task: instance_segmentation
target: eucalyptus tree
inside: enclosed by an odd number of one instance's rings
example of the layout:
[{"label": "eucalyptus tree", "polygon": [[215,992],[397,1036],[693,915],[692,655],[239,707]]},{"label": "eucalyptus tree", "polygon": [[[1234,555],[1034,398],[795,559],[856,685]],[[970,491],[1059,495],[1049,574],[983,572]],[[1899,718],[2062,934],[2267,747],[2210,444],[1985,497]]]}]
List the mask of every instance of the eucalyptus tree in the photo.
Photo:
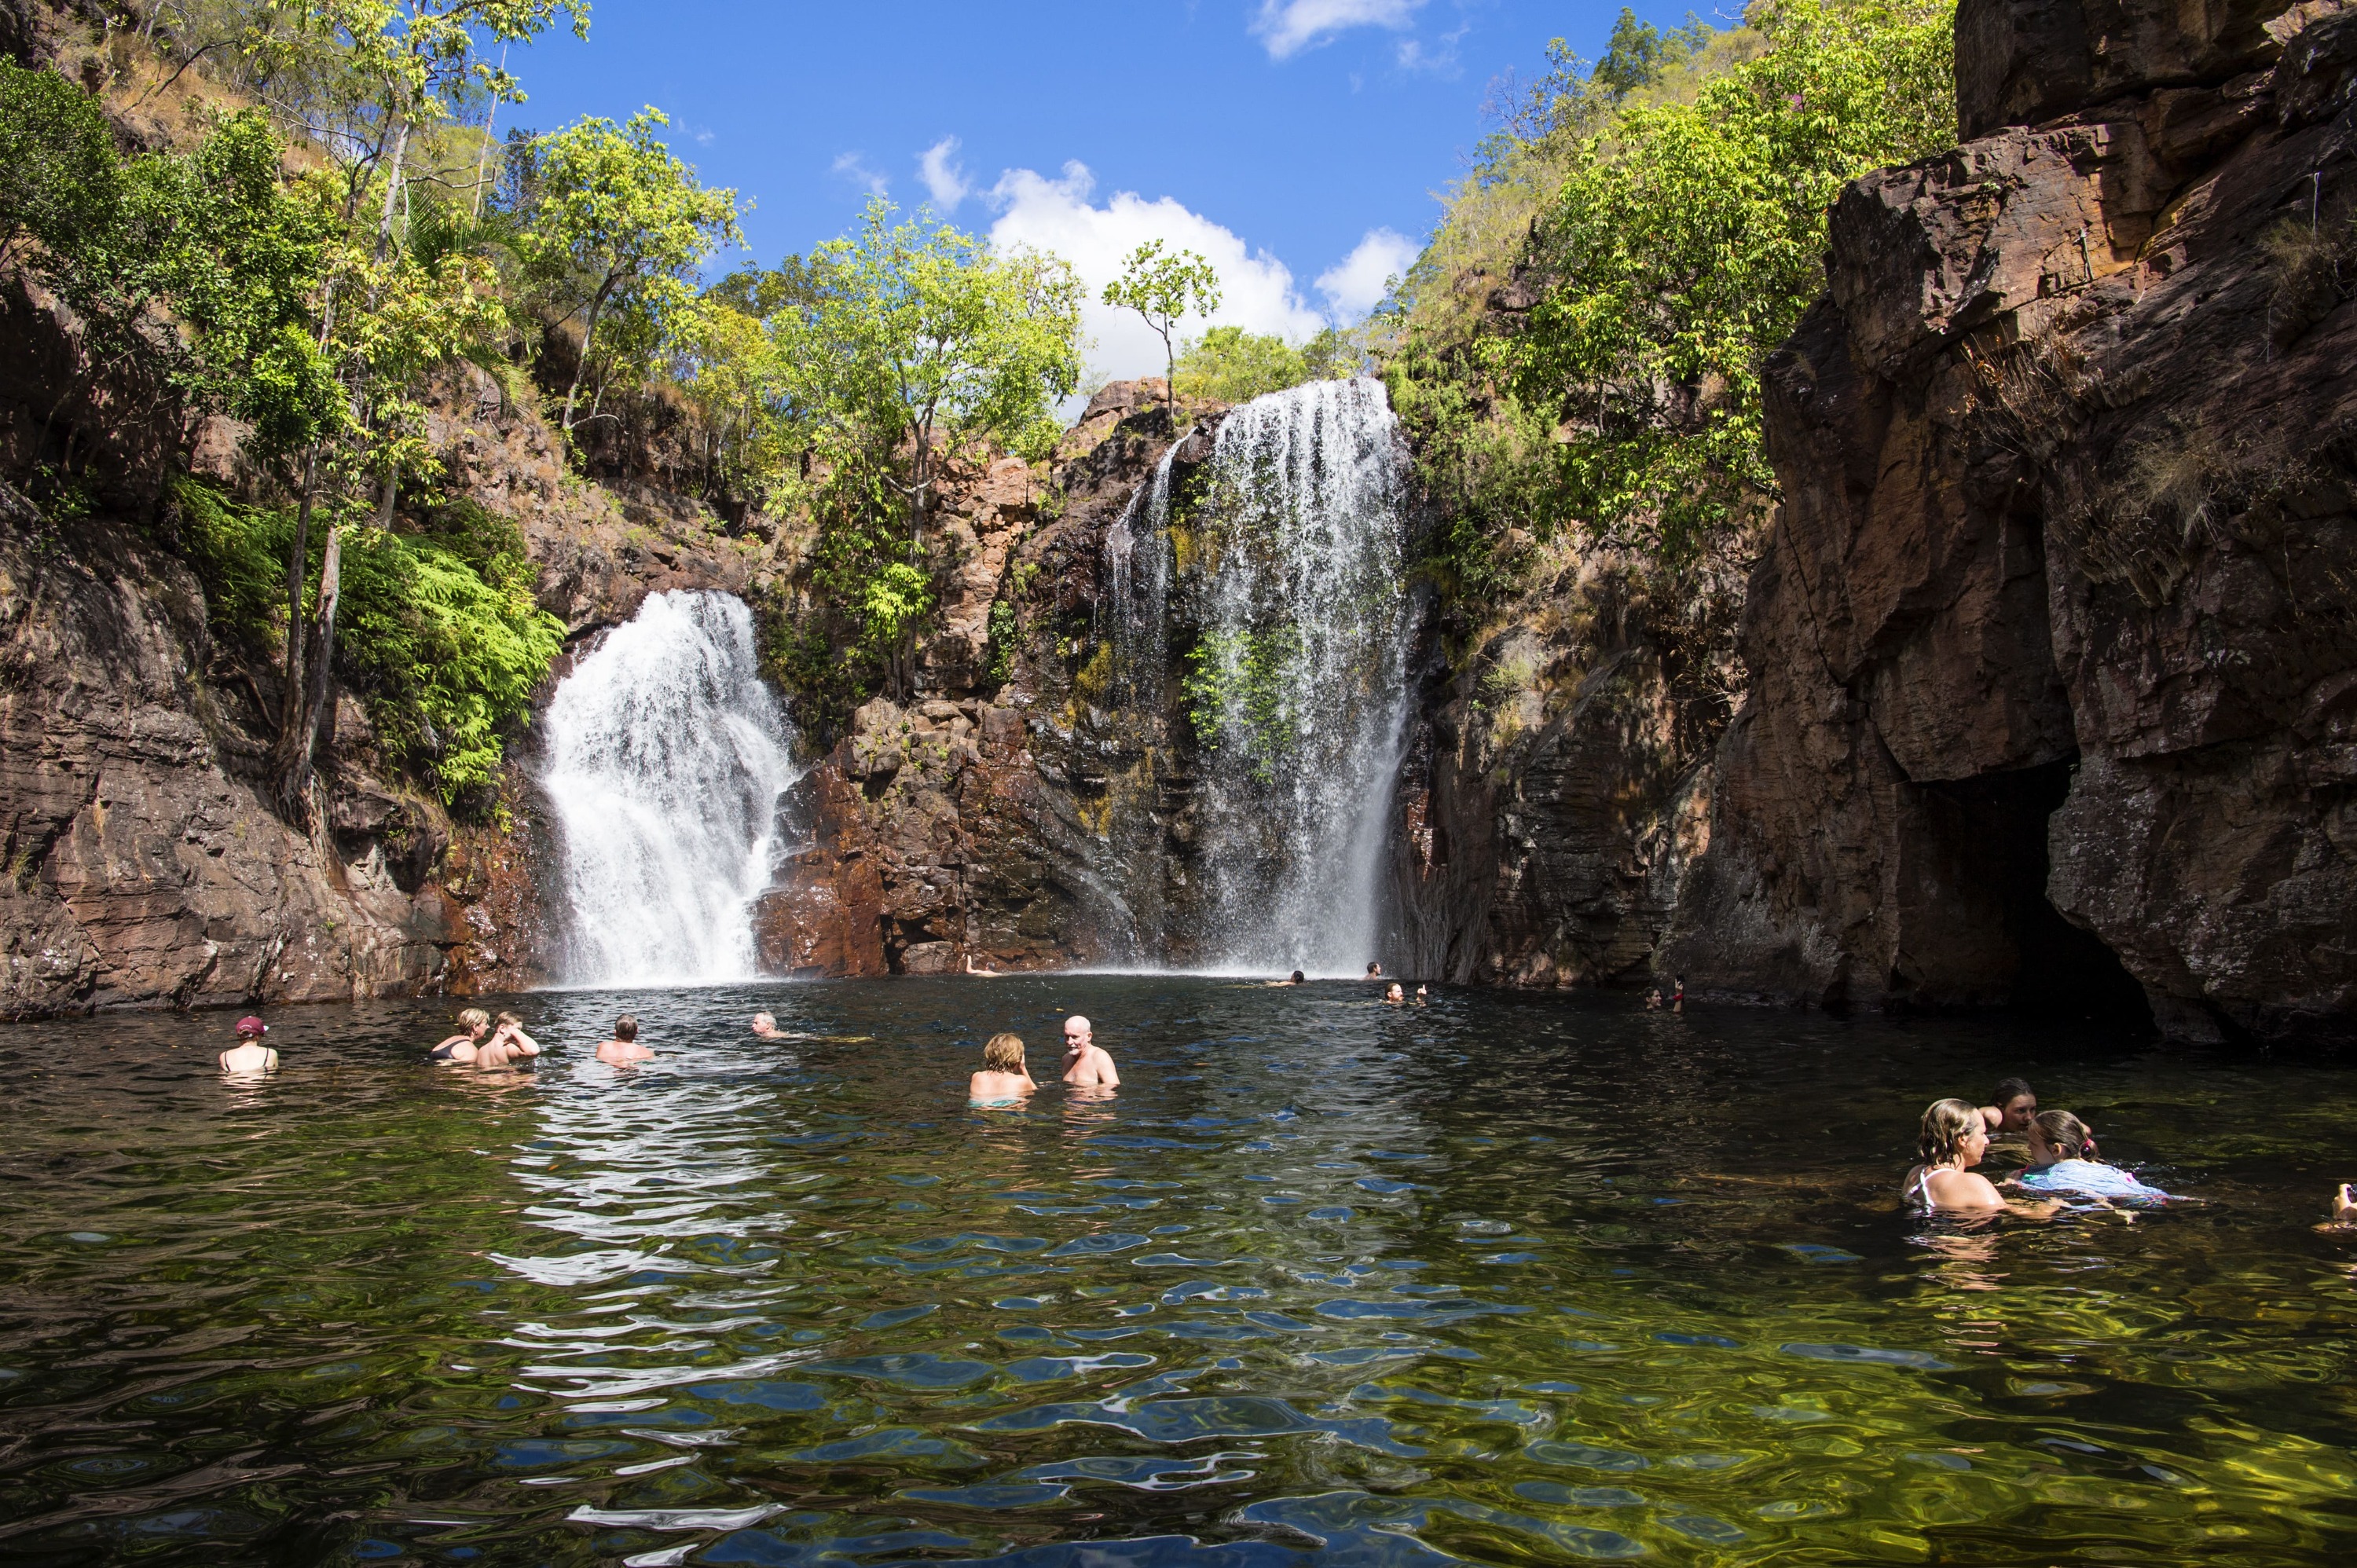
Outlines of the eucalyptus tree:
[{"label": "eucalyptus tree", "polygon": [[1178,352],[1173,332],[1189,313],[1208,316],[1218,309],[1222,299],[1216,273],[1205,257],[1185,248],[1166,254],[1163,242],[1157,239],[1142,243],[1125,262],[1123,274],[1103,290],[1103,302],[1116,308],[1135,310],[1160,338],[1166,349],[1166,390],[1175,408]]},{"label": "eucalyptus tree", "polygon": [[733,189],[704,188],[656,134],[669,121],[650,106],[622,125],[594,116],[539,140],[534,204],[519,242],[523,257],[568,312],[586,312],[582,345],[566,392],[560,424],[570,433],[584,374],[601,349],[600,326],[619,319],[602,342],[609,356],[628,345],[644,358],[657,346],[665,319],[681,316],[697,298],[693,278],[703,263],[723,242],[741,242],[737,196]]}]

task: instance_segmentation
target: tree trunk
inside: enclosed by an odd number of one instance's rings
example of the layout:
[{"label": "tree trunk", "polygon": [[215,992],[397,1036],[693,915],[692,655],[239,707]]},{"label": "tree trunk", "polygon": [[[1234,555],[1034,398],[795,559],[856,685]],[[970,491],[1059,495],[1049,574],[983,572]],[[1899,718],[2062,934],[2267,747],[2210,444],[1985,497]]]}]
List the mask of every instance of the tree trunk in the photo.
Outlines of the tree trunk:
[{"label": "tree trunk", "polygon": [[291,817],[301,811],[308,784],[318,727],[328,698],[339,585],[340,532],[331,525],[326,540],[317,607],[308,650],[308,679],[299,719],[282,747],[288,759],[278,781],[280,805]]},{"label": "tree trunk", "polygon": [[610,277],[601,285],[591,304],[586,325],[584,339],[565,400],[560,429],[568,434],[573,426],[573,412],[581,382],[591,353],[595,328],[614,282]]},{"label": "tree trunk", "polygon": [[401,177],[409,130],[407,115],[397,113],[387,191],[382,212],[376,249],[381,257],[390,242],[395,199],[401,185]]},{"label": "tree trunk", "polygon": [[303,644],[306,623],[303,604],[303,589],[307,572],[307,536],[314,499],[317,447],[306,452],[303,483],[296,529],[287,567],[287,626],[285,681],[278,729],[282,737],[292,730],[300,716],[300,694],[303,684]]}]

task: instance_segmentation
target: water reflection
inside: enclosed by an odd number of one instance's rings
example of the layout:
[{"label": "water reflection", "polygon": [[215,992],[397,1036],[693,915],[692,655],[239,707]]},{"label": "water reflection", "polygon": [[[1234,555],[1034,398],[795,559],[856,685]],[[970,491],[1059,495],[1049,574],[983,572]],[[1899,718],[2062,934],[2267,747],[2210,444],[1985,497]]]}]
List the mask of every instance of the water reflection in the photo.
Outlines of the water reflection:
[{"label": "water reflection", "polygon": [[[1039,1564],[1792,1560],[2332,1562],[2352,1532],[2349,1242],[2309,1229],[2334,1161],[2357,1164],[2349,1075],[2336,1065],[2149,1055],[1954,1025],[1897,1029],[1781,1015],[1620,1014],[1552,999],[1444,995],[1425,1010],[1387,1009],[1361,988],[1089,977],[524,998],[547,1055],[522,1073],[481,1075],[419,1062],[447,1009],[422,1004],[302,1010],[274,1020],[287,1066],[274,1080],[223,1083],[181,1019],[111,1019],[0,1039],[0,1061],[21,1089],[0,1166],[0,1556],[14,1560],[873,1563],[963,1557]],[[2108,1152],[2211,1202],[2138,1221],[1932,1227],[1892,1202],[1922,1102],[2021,1069],[2049,1100],[2100,1114]],[[991,1031],[1047,1035],[1071,1010],[1092,1015],[1125,1079],[1116,1098],[1083,1101],[1051,1084],[1020,1111],[969,1111],[963,1085]],[[659,1056],[627,1072],[587,1058],[625,1007]],[[756,1041],[745,1025],[760,1004],[787,1037]]]}]

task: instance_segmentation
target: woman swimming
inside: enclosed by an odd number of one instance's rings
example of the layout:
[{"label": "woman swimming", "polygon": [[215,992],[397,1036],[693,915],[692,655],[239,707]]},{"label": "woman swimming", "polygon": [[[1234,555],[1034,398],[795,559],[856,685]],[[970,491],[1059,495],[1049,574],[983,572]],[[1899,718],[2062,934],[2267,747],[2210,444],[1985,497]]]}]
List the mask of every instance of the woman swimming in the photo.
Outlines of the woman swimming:
[{"label": "woman swimming", "polygon": [[2026,1126],[2031,1163],[2016,1179],[2024,1189],[2090,1198],[2107,1203],[2115,1200],[2134,1202],[2166,1201],[2173,1196],[2142,1183],[2130,1173],[2093,1158],[2097,1148],[2091,1130],[2079,1118],[2066,1111],[2040,1112]]},{"label": "woman swimming", "polygon": [[2056,1204],[2009,1204],[1991,1182],[1971,1170],[1985,1155],[1990,1140],[1978,1108],[1964,1101],[1952,1098],[1934,1101],[1923,1114],[1920,1126],[1919,1147],[1922,1163],[1911,1170],[1902,1188],[1902,1201],[1927,1216],[1939,1212],[1989,1213],[2008,1209],[2038,1218],[2052,1211]]},{"label": "woman swimming", "polygon": [[1038,1088],[1025,1066],[1025,1044],[1017,1035],[1002,1032],[989,1038],[984,1049],[984,1069],[970,1075],[969,1103],[972,1108],[1002,1108],[1019,1104]]},{"label": "woman swimming", "polygon": [[491,1018],[484,1009],[471,1007],[459,1012],[456,1021],[462,1033],[453,1035],[434,1047],[429,1054],[432,1060],[449,1063],[472,1063],[476,1058],[478,1046],[491,1028]]}]

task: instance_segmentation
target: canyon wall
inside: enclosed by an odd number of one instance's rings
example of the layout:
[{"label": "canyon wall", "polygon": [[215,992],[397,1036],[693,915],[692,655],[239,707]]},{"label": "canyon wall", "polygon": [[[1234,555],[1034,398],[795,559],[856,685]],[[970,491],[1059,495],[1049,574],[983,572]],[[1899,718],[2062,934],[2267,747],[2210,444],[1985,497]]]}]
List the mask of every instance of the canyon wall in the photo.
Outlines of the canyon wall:
[{"label": "canyon wall", "polygon": [[1785,499],[1748,592],[1740,646],[1750,691],[1715,757],[1706,850],[1682,886],[1659,968],[1721,995],[1886,1005],[2147,1006],[2171,1035],[2345,1037],[2357,1028],[2357,444],[2356,14],[2336,5],[1964,0],[1957,70],[1965,144],[1946,156],[1855,182],[1833,212],[1828,294],[1770,364],[1770,449]]}]

